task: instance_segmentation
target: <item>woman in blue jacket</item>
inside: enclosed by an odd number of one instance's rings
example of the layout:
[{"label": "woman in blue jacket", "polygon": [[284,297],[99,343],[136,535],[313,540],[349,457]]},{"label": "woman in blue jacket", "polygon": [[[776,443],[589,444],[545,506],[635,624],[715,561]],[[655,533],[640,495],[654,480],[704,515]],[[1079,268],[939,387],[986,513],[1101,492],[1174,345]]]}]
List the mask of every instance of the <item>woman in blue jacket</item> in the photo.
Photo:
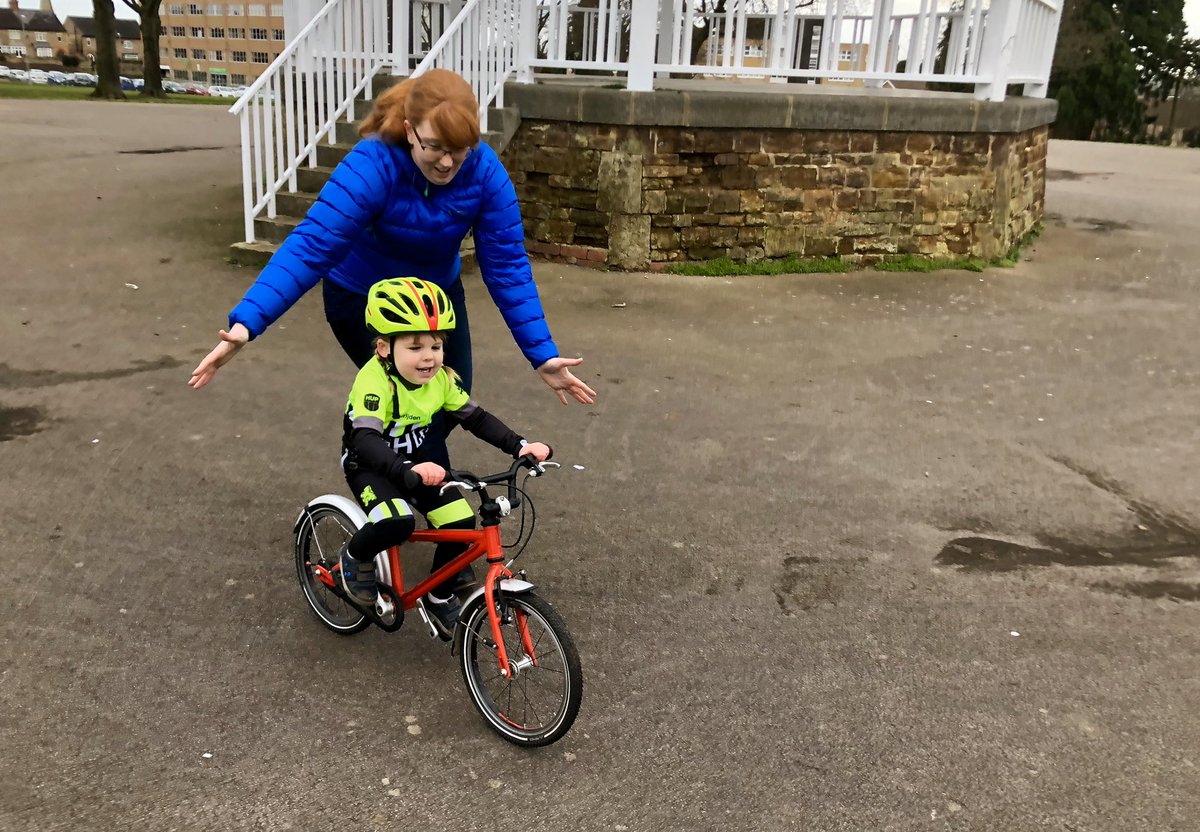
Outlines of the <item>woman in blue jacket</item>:
[{"label": "woman in blue jacket", "polygon": [[289,235],[229,317],[229,329],[220,331],[220,343],[195,367],[189,385],[200,389],[248,342],[259,335],[317,283],[322,281],[326,316],[335,337],[357,367],[373,356],[373,346],[363,323],[367,289],[382,278],[415,276],[441,286],[457,310],[459,324],[445,347],[445,359],[470,389],[472,377],[471,342],[461,279],[459,249],[467,233],[473,231],[477,260],[486,286],[525,357],[565,405],[569,397],[590,405],[596,392],[570,372],[582,359],[561,357],[551,337],[532,275],[515,190],[496,154],[480,138],[477,101],[467,81],[449,70],[436,69],[385,91],[360,129],[361,140],[336,169],[302,222]]}]

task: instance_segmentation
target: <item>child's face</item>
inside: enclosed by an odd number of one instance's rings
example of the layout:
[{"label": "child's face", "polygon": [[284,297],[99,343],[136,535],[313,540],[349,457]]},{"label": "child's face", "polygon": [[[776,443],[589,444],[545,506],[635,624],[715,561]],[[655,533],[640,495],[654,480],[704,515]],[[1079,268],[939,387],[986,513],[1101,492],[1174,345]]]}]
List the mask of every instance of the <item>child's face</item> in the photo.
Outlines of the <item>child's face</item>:
[{"label": "child's face", "polygon": [[[416,333],[416,334],[396,336],[394,362],[397,370],[402,377],[411,384],[423,385],[429,382],[443,366],[443,340],[430,333]],[[388,342],[380,339],[377,343],[377,354],[382,358],[386,358],[390,352]]]}]

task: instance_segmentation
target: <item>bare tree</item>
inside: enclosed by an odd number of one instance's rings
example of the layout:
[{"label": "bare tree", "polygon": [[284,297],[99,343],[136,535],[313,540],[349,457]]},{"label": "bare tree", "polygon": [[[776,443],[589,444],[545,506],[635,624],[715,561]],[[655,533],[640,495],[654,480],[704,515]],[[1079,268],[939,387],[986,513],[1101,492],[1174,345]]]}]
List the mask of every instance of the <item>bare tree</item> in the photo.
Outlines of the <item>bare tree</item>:
[{"label": "bare tree", "polygon": [[125,99],[120,83],[115,34],[115,14],[112,0],[93,0],[93,9],[97,27],[96,63],[97,87],[90,97],[106,99]]},{"label": "bare tree", "polygon": [[167,97],[162,86],[162,74],[159,59],[159,40],[161,32],[161,23],[159,15],[161,0],[122,0],[125,4],[139,15],[139,25],[143,47],[144,63],[143,73],[144,83],[141,96],[164,99]]}]

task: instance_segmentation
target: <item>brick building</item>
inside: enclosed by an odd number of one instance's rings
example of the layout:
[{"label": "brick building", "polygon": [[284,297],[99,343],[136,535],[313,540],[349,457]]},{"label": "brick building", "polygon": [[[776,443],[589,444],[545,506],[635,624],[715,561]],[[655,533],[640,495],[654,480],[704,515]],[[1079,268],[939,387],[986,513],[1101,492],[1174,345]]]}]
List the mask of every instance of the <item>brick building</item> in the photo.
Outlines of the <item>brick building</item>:
[{"label": "brick building", "polygon": [[[66,19],[64,26],[70,45],[69,52],[78,56],[86,62],[91,63],[95,61],[98,26],[94,18],[72,17]],[[122,64],[140,64],[143,59],[143,47],[138,21],[118,18],[115,21],[116,50],[118,59]]]},{"label": "brick building", "polygon": [[237,86],[252,83],[286,46],[283,3],[207,2],[180,3],[167,0],[160,8],[161,31],[159,64],[170,69],[166,76],[181,81]]},{"label": "brick building", "polygon": [[38,10],[20,8],[17,0],[8,0],[7,8],[0,9],[0,54],[8,61],[12,62],[24,60],[45,62],[50,61],[70,52],[70,44],[64,27],[54,12],[50,0],[43,0]]}]

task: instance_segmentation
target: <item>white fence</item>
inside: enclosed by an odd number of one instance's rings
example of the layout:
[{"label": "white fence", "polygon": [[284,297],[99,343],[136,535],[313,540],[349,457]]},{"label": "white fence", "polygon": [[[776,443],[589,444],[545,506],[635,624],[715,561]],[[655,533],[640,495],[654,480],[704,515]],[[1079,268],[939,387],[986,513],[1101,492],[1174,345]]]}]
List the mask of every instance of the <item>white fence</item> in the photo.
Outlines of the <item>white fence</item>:
[{"label": "white fence", "polygon": [[336,142],[336,124],[357,120],[356,103],[371,96],[373,78],[382,71],[413,76],[436,66],[454,70],[470,82],[479,100],[482,126],[486,129],[488,106],[503,103],[503,86],[511,77],[531,83],[535,69],[621,76],[628,90],[652,90],[656,77],[743,77],[780,81],[860,83],[869,86],[938,82],[973,86],[977,99],[1003,100],[1008,84],[1023,84],[1025,95],[1044,96],[1064,0],[874,0],[870,15],[858,11],[867,0],[827,0],[820,6],[788,0],[702,0],[329,0],[230,111],[241,118],[246,240],[253,241],[255,216],[276,217],[276,194],[295,190],[298,169],[317,165],[317,145]]}]

